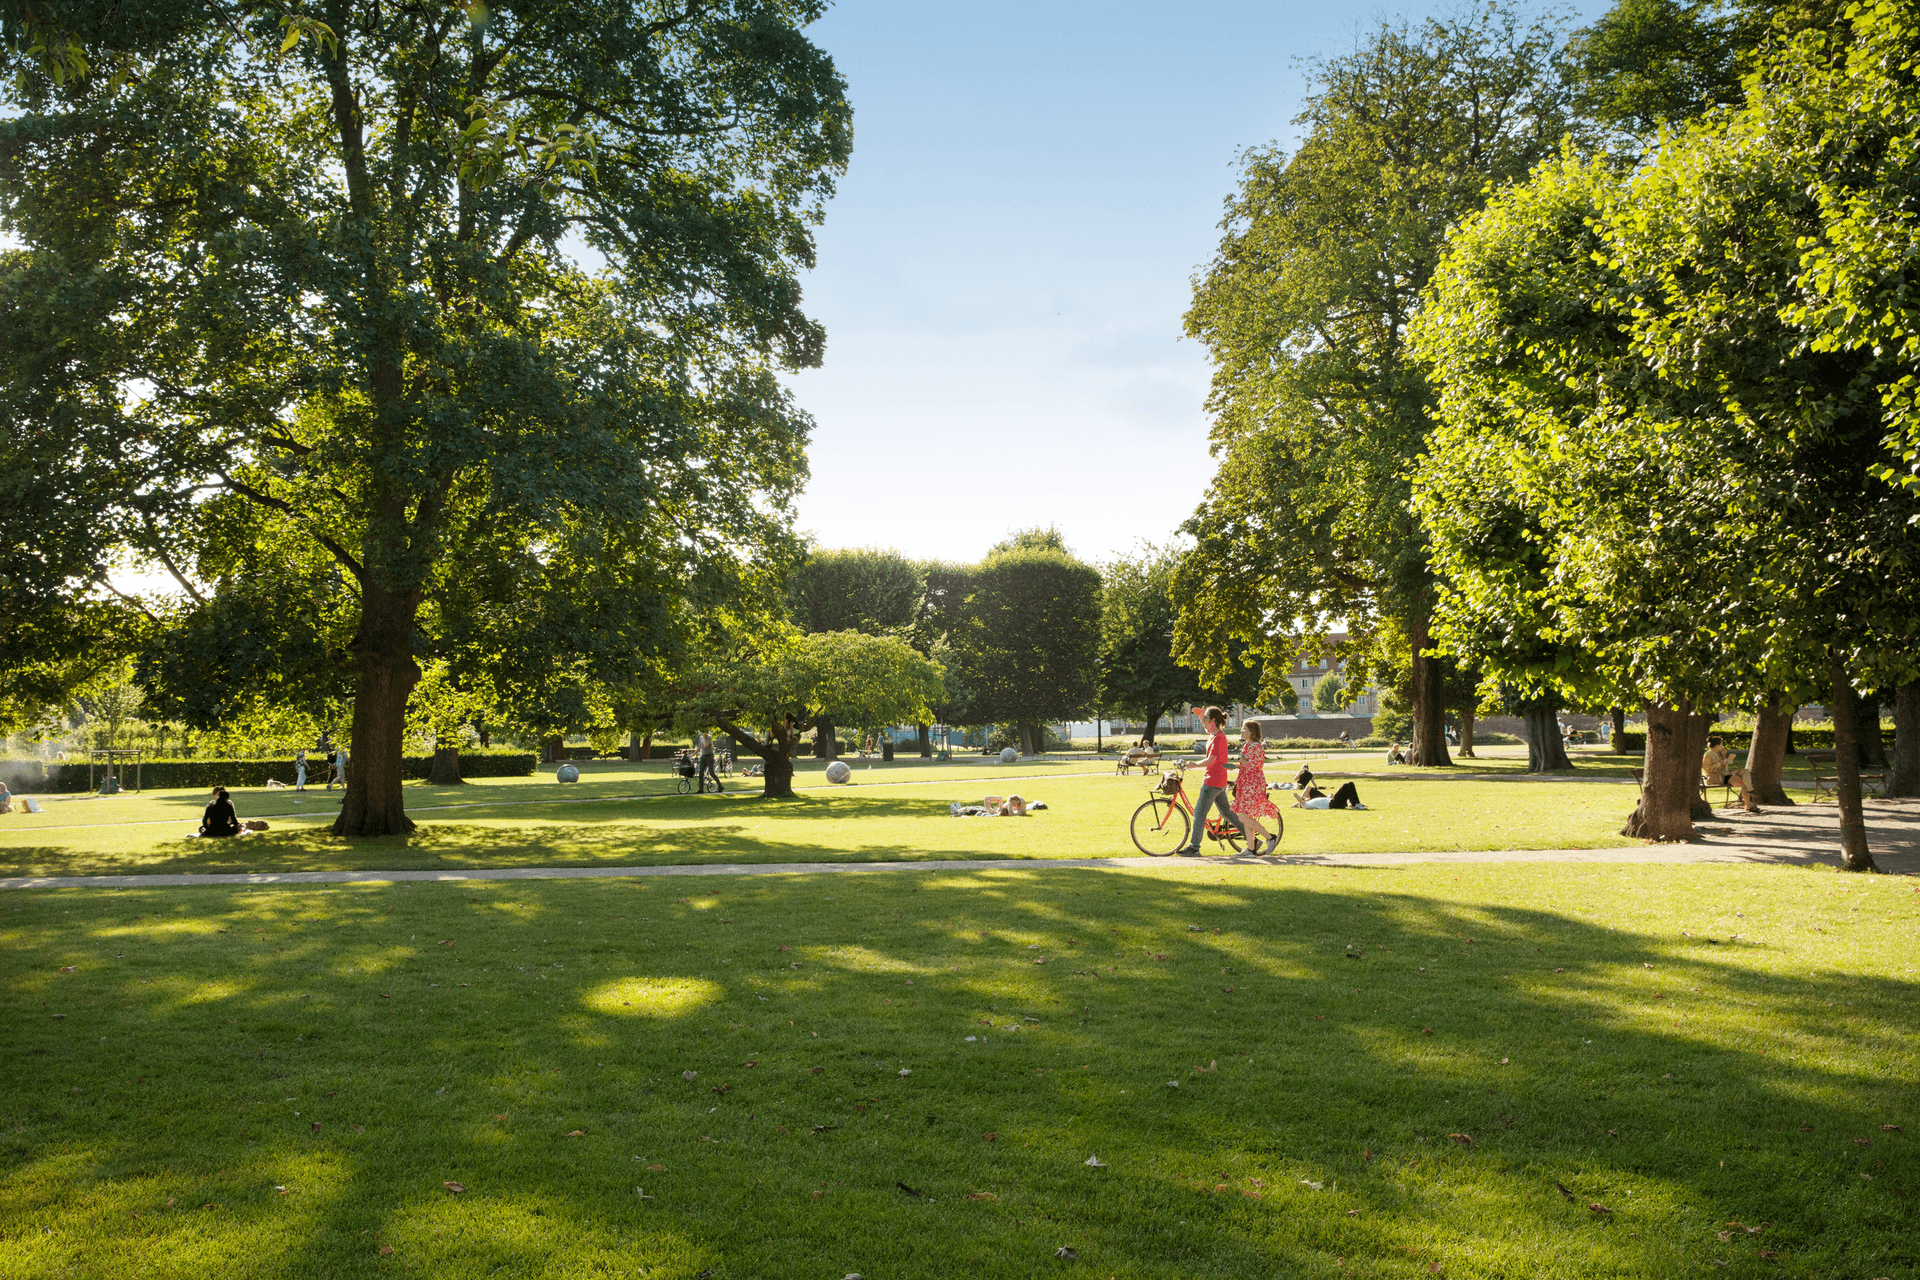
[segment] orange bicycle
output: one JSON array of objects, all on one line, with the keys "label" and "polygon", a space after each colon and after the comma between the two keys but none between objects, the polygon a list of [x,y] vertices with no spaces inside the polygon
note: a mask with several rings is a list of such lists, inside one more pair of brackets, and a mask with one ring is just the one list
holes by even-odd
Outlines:
[{"label": "orange bicycle", "polygon": [[[1136,847],[1149,856],[1158,857],[1172,856],[1184,846],[1192,829],[1193,807],[1184,790],[1185,762],[1177,762],[1151,793],[1149,799],[1135,810],[1131,822],[1131,835]],[[1206,820],[1205,833],[1210,839],[1223,844],[1234,854],[1242,851],[1240,832],[1218,817]]]}]

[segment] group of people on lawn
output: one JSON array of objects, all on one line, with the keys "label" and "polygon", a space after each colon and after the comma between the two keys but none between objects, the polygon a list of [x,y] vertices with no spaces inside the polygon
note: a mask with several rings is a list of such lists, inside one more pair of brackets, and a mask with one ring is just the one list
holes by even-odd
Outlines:
[{"label": "group of people on lawn", "polygon": [[[1278,811],[1271,798],[1265,772],[1265,747],[1263,731],[1257,721],[1243,721],[1239,771],[1229,796],[1228,766],[1230,745],[1225,734],[1226,714],[1219,706],[1207,707],[1203,717],[1209,733],[1202,783],[1195,805],[1194,820],[1190,842],[1177,852],[1182,856],[1201,856],[1199,844],[1212,811],[1217,808],[1225,821],[1249,841],[1249,848],[1264,856],[1273,853],[1279,841],[1278,832],[1269,833],[1263,819],[1278,819]],[[1303,764],[1292,783],[1292,807],[1311,809],[1364,809],[1354,784],[1348,781],[1330,795],[1316,785],[1311,769]]]}]

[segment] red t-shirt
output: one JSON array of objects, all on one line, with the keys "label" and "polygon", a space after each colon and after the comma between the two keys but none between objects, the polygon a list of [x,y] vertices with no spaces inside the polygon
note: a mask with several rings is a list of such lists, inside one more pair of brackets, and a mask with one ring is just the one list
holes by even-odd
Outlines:
[{"label": "red t-shirt", "polygon": [[1224,788],[1228,785],[1228,774],[1229,742],[1224,732],[1213,731],[1208,746],[1203,782],[1204,786]]}]

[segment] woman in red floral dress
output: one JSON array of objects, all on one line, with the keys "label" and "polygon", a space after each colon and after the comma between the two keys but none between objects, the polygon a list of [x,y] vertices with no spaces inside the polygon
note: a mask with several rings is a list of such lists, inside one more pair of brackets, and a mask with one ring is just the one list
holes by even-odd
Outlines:
[{"label": "woman in red floral dress", "polygon": [[[1277,846],[1283,827],[1283,819],[1269,798],[1265,773],[1265,747],[1261,725],[1248,719],[1242,726],[1242,746],[1233,807],[1256,840],[1250,851],[1263,855],[1270,855]],[[1269,836],[1266,823],[1270,818],[1275,831]],[[1258,843],[1264,839],[1264,847]]]}]

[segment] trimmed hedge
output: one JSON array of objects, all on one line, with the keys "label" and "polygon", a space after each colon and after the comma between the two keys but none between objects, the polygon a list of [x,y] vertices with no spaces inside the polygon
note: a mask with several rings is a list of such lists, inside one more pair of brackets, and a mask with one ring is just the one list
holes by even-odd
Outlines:
[{"label": "trimmed hedge", "polygon": [[[1834,731],[1830,728],[1811,729],[1795,728],[1792,739],[1794,748],[1797,752],[1809,750],[1832,750],[1834,746]],[[1751,730],[1727,730],[1713,729],[1708,736],[1721,736],[1729,747],[1739,752],[1745,752],[1750,748],[1752,736]],[[1620,735],[1620,740],[1628,752],[1645,752],[1645,731],[1630,730]],[[1895,744],[1895,730],[1882,728],[1882,739],[1886,749],[1891,750]]]},{"label": "trimmed hedge", "polygon": [[[295,763],[290,759],[275,761],[203,760],[149,760],[140,766],[138,777],[143,789],[208,789],[219,784],[231,788],[264,787],[271,779],[293,785]],[[0,773],[14,792],[22,794],[55,794],[84,792],[88,786],[88,765],[83,762],[0,761]],[[533,753],[487,753],[472,755],[461,754],[462,777],[526,777],[533,773],[538,759]],[[404,762],[406,778],[420,780],[427,778],[432,757],[407,757]],[[308,788],[324,787],[327,774],[325,757],[309,757]],[[123,784],[132,786],[131,766],[121,766]],[[94,770],[95,786],[103,775],[98,765]]]}]

